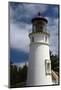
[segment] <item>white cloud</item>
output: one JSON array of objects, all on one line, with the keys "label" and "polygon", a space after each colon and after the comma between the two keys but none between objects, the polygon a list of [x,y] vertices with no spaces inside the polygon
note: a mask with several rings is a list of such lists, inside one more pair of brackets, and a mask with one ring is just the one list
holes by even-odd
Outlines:
[{"label": "white cloud", "polygon": [[[32,17],[32,15],[36,15],[36,13],[40,11],[42,13],[46,11],[48,7],[48,5],[33,4],[23,4],[22,7],[19,3],[18,8],[17,6],[15,10],[12,9],[12,7],[10,7],[10,18],[11,16],[10,21],[10,46],[13,48],[17,48],[18,50],[22,50],[28,52],[29,52],[29,46],[30,40],[28,36],[29,32],[30,30],[31,32],[32,26],[31,24],[27,24],[23,22],[19,21],[21,22],[14,22],[13,24],[13,19],[20,18],[24,17],[24,16],[28,18],[28,17]],[[50,48],[53,52],[54,53],[58,53],[58,17],[57,19],[55,18],[50,17],[46,17],[48,20],[48,30],[50,33]],[[57,10],[57,8],[55,8],[55,13]],[[19,16],[17,16],[17,15],[19,11]]]},{"label": "white cloud", "polygon": [[[31,26],[32,25],[25,25],[25,27],[22,27],[22,28],[18,26],[16,25],[18,24],[15,24],[11,23],[10,26],[10,47],[15,48],[19,50],[23,50],[24,51],[29,52],[29,45],[30,41],[28,36],[29,34],[29,30]],[[22,23],[21,24],[22,26]]]},{"label": "white cloud", "polygon": [[48,20],[49,21],[48,26],[48,31],[50,34],[50,49],[54,54],[58,54],[58,22],[59,24],[58,17],[56,20],[55,18],[53,19],[49,17]]}]

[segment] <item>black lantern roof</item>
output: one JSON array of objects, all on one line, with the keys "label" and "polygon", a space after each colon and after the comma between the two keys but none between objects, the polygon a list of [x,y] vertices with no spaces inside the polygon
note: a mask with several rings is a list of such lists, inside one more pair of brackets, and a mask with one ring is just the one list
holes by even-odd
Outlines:
[{"label": "black lantern roof", "polygon": [[32,23],[33,22],[36,20],[42,20],[46,22],[47,23],[48,23],[47,19],[41,16],[40,12],[39,12],[36,17],[32,19]]}]

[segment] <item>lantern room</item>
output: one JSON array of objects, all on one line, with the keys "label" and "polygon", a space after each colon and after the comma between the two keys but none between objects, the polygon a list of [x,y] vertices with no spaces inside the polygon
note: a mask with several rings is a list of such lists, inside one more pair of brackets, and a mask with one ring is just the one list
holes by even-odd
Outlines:
[{"label": "lantern room", "polygon": [[39,32],[47,32],[47,24],[48,22],[46,18],[45,20],[45,18],[41,16],[40,12],[39,12],[36,17],[32,19],[32,26],[33,24],[32,28],[32,32],[36,32],[34,33]]}]

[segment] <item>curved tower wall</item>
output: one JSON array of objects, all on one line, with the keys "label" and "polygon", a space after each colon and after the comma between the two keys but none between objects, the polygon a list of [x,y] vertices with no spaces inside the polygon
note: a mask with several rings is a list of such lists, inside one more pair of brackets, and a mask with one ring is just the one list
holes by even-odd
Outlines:
[{"label": "curved tower wall", "polygon": [[[30,38],[31,41],[30,46],[30,53],[29,60],[28,75],[27,84],[28,86],[43,85],[51,85],[52,83],[51,74],[48,74],[52,72],[51,71],[48,73],[47,74],[46,67],[46,61],[47,59],[50,64],[50,62],[49,47],[49,35],[47,34],[37,33],[39,34],[34,34],[32,35],[31,33]],[[47,36],[47,40],[45,42],[45,36]],[[34,38],[34,42],[32,42],[32,36]]]}]

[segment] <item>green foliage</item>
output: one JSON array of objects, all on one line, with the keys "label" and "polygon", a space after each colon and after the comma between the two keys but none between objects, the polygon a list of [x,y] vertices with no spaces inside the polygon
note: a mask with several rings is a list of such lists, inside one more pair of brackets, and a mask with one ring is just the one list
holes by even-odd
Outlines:
[{"label": "green foliage", "polygon": [[51,64],[51,68],[55,71],[59,72],[59,60],[58,55],[53,55],[51,51],[50,54]]},{"label": "green foliage", "polygon": [[27,66],[25,64],[23,68],[20,67],[18,71],[17,68],[17,66],[15,64],[14,67],[11,63],[10,66],[10,87],[14,87],[25,86],[27,78]]}]

